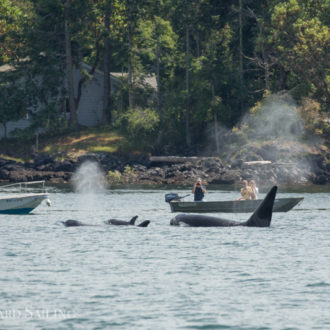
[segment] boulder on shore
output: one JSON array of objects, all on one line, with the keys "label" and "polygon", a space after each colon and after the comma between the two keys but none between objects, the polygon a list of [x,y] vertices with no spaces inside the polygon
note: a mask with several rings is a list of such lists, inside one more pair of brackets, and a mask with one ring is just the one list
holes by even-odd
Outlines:
[{"label": "boulder on shore", "polygon": [[[308,183],[319,184],[330,184],[330,153],[323,150],[294,158],[289,158],[290,149],[279,147],[278,153],[282,157],[272,157],[268,159],[262,158],[270,155],[263,145],[260,149],[253,148],[253,154],[258,156],[251,158],[245,151],[238,153],[231,159],[224,160],[217,157],[180,157],[170,156],[154,157],[127,155],[111,155],[104,153],[85,154],[76,160],[66,159],[59,161],[48,155],[36,155],[35,159],[24,164],[10,160],[0,158],[0,181],[18,182],[44,180],[52,182],[70,182],[73,173],[85,160],[97,161],[104,172],[108,173],[107,177],[110,184],[192,185],[196,178],[201,177],[206,184],[235,184],[244,179],[257,181],[257,185],[284,184],[304,184]],[[272,145],[270,149],[274,153],[277,149]]]}]

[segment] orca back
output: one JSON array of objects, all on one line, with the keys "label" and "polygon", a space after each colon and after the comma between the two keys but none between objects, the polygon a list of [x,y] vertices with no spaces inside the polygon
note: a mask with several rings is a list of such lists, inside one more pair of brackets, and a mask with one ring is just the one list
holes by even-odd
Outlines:
[{"label": "orca back", "polygon": [[74,220],[70,219],[65,221],[60,221],[62,222],[64,226],[69,227],[84,226],[85,226],[85,224],[77,220]]},{"label": "orca back", "polygon": [[109,219],[107,223],[109,224],[116,225],[122,225],[126,226],[131,225],[130,222],[121,220],[113,219]]},{"label": "orca back", "polygon": [[211,216],[195,214],[180,214],[174,217],[170,222],[171,225],[180,225],[180,223],[183,223],[189,226],[194,227],[221,227],[236,226],[240,226],[244,225],[244,224],[234,221]]}]

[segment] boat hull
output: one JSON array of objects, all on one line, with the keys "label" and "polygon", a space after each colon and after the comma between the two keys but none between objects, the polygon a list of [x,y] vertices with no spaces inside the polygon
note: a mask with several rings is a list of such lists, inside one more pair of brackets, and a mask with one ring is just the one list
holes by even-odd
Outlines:
[{"label": "boat hull", "polygon": [[0,214],[28,214],[40,204],[43,200],[47,199],[48,195],[44,193],[38,194],[23,194],[12,196],[0,196]]},{"label": "boat hull", "polygon": [[[236,201],[216,201],[194,202],[187,202],[173,201],[169,202],[172,212],[197,213],[247,213],[252,212],[258,207],[262,200],[238,200]],[[275,200],[273,207],[273,212],[286,212],[290,210],[301,201],[303,200],[303,197],[296,198],[280,198]]]}]

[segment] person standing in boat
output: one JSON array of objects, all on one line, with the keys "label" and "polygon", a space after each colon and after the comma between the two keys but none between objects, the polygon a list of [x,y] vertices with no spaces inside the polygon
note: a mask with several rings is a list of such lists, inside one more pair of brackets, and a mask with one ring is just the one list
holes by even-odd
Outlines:
[{"label": "person standing in boat", "polygon": [[202,182],[201,178],[199,178],[194,185],[193,190],[192,188],[192,192],[194,195],[194,201],[203,201],[204,195],[206,193],[206,189],[205,188],[202,184]]},{"label": "person standing in boat", "polygon": [[254,200],[258,199],[258,195],[259,191],[258,187],[256,186],[256,182],[253,180],[251,180],[249,184],[249,185],[251,189],[251,199]]}]

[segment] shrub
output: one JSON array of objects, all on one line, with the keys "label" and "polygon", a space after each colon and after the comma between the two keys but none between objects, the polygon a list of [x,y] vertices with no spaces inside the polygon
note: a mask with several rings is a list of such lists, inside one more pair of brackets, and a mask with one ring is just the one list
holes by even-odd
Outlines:
[{"label": "shrub", "polygon": [[298,110],[300,116],[303,120],[305,125],[305,127],[309,132],[318,134],[322,134],[323,128],[322,130],[323,123],[322,116],[320,112],[320,104],[317,102],[309,98],[302,98],[302,103]]},{"label": "shrub", "polygon": [[141,145],[142,144],[148,146],[154,141],[156,136],[159,122],[159,117],[157,113],[154,109],[147,108],[147,109],[136,108],[134,109],[130,109],[125,113],[118,118],[117,123],[120,129],[122,129],[132,141],[137,142]]},{"label": "shrub", "polygon": [[111,184],[117,184],[121,183],[122,178],[122,174],[117,170],[113,171],[109,171],[107,175],[107,179],[110,183]]}]

